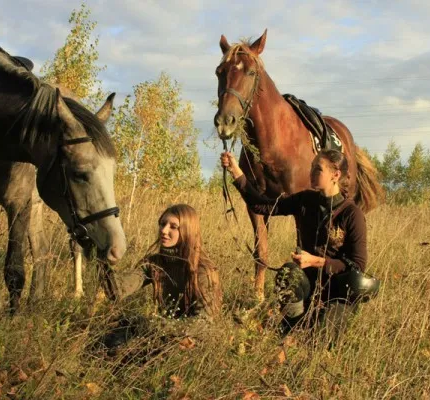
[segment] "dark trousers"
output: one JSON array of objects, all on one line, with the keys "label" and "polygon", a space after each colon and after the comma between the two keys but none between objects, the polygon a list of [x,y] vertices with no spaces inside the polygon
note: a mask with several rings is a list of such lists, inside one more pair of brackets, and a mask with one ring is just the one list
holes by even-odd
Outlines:
[{"label": "dark trousers", "polygon": [[[276,274],[275,283],[275,290],[277,294],[278,301],[283,318],[281,325],[281,331],[285,334],[289,332],[292,328],[300,322],[304,322],[308,326],[314,326],[319,323],[323,324],[328,308],[333,304],[339,309],[344,309],[348,314],[355,306],[348,304],[346,300],[339,297],[339,290],[326,273],[321,268],[311,267],[302,269],[294,263],[285,263]],[[304,318],[305,314],[308,318]]]}]

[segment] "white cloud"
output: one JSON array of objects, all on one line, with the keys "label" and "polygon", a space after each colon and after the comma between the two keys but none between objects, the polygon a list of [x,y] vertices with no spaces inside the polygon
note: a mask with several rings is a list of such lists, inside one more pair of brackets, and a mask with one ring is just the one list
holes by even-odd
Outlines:
[{"label": "white cloud", "polygon": [[[216,97],[217,82],[213,72],[221,57],[218,42],[223,33],[231,43],[250,36],[257,38],[268,28],[266,48],[262,56],[267,70],[281,92],[293,93],[325,112],[341,119],[352,130],[358,144],[377,152],[384,151],[389,140],[393,139],[401,145],[406,157],[418,140],[429,148],[430,115],[428,111],[430,100],[430,27],[427,17],[430,13],[430,2],[414,0],[407,2],[380,1],[376,2],[359,2],[348,0],[293,2],[274,0],[263,3],[255,1],[197,0],[141,1],[87,0],[92,19],[98,22],[96,32],[100,37],[99,51],[101,64],[108,66],[101,76],[106,90],[117,91],[119,99],[132,92],[133,85],[158,77],[161,71],[166,71],[183,86],[183,98],[193,101],[196,119],[205,139],[213,130],[212,121],[215,111],[209,102]],[[60,2],[52,0],[13,0],[2,6],[0,17],[0,45],[13,54],[19,54],[33,58],[37,70],[64,42],[69,30],[68,20],[71,10],[80,7],[80,1]],[[218,158],[216,151],[198,145],[205,171],[212,170]]]}]

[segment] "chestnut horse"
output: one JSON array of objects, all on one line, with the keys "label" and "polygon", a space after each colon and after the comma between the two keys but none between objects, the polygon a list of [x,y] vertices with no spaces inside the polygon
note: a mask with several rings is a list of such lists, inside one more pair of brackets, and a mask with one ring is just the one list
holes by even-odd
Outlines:
[{"label": "chestnut horse", "polygon": [[[239,164],[248,179],[252,181],[259,192],[275,198],[282,194],[289,195],[310,188],[310,166],[315,155],[308,130],[296,113],[279,92],[272,80],[265,70],[260,56],[265,47],[267,31],[253,43],[243,41],[230,45],[224,35],[221,36],[220,45],[223,55],[221,62],[216,69],[218,80],[218,109],[214,121],[219,136],[223,141],[236,137],[241,129],[245,130],[249,143],[258,149],[258,157],[246,146],[242,146]],[[350,181],[349,195],[366,212],[376,207],[381,190],[376,175],[376,171],[364,152],[356,146],[350,132],[343,123],[332,117],[324,116],[324,120],[338,135],[349,163]],[[267,226],[268,218],[253,213],[248,209],[255,236],[254,258],[256,262],[255,281],[256,296],[260,300],[264,299],[264,278],[267,265]]]}]

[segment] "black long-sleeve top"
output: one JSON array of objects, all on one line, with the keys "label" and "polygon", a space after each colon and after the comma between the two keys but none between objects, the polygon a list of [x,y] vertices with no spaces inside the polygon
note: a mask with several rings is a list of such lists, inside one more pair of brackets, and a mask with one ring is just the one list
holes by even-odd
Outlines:
[{"label": "black long-sleeve top", "polygon": [[257,214],[268,215],[293,215],[296,221],[297,237],[297,243],[303,250],[326,259],[325,266],[326,272],[337,273],[345,270],[349,260],[361,270],[365,271],[367,256],[366,224],[363,212],[350,200],[345,200],[341,194],[328,198],[313,190],[307,190],[299,192],[287,197],[271,198],[259,193],[243,174],[233,182],[234,184],[251,210]]}]

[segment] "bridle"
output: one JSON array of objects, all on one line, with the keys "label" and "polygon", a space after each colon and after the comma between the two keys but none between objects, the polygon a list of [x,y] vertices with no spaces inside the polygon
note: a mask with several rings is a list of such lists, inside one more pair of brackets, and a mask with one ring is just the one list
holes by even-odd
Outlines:
[{"label": "bridle", "polygon": [[[85,225],[112,215],[119,217],[119,207],[115,206],[89,215],[81,219],[77,213],[77,212],[73,195],[70,189],[69,179],[66,170],[64,160],[60,159],[61,173],[63,184],[63,196],[67,203],[72,222],[72,226],[67,230],[73,240],[82,241],[86,241],[91,240],[88,234],[88,231]],[[92,138],[88,136],[83,137],[63,140],[59,146],[59,152],[57,157],[61,157],[63,153],[60,146],[67,145],[73,145],[88,142],[92,142]],[[51,169],[53,162],[47,172]]]},{"label": "bridle", "polygon": [[[257,68],[254,76],[255,76],[252,88],[246,100],[239,92],[234,89],[229,87],[224,89],[219,93],[218,98],[219,99],[226,93],[231,94],[237,98],[241,105],[243,112],[242,118],[246,121],[250,122],[253,127],[254,125],[253,120],[249,117],[249,113],[252,107],[254,96],[258,89],[260,77],[259,73]],[[237,52],[237,54],[249,55],[248,53],[241,51]]]},{"label": "bridle", "polygon": [[73,194],[70,188],[69,178],[67,173],[62,146],[69,145],[74,145],[93,141],[92,137],[87,136],[71,139],[66,139],[59,142],[58,146],[58,150],[56,154],[49,163],[46,169],[44,168],[39,168],[38,175],[44,178],[40,185],[38,184],[40,194],[42,195],[46,180],[46,178],[52,170],[55,163],[58,159],[61,172],[62,186],[62,196],[65,198],[71,219],[72,224],[68,229],[71,239],[77,241],[81,244],[85,242],[91,241],[86,225],[93,222],[113,215],[118,218],[119,214],[119,207],[115,206],[89,215],[83,218],[80,218],[77,211]]}]

